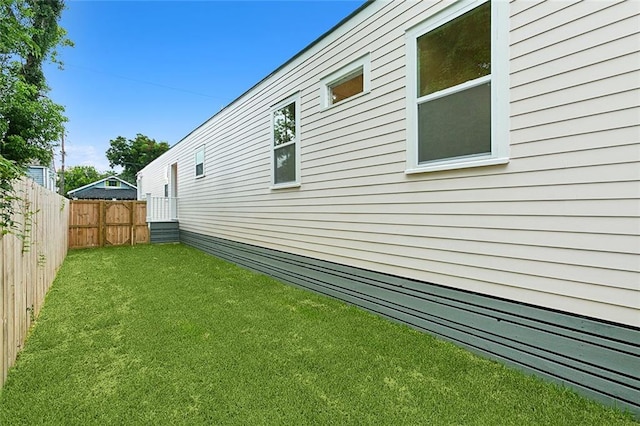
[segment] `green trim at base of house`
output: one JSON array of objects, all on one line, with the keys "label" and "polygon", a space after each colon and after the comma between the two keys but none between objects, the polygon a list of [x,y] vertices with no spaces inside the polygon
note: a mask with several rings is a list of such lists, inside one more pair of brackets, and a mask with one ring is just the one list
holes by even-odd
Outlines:
[{"label": "green trim at base of house", "polygon": [[456,343],[472,351],[568,386],[589,397],[629,411],[640,418],[640,329],[632,327],[451,288],[362,269],[182,230],[178,233],[180,242],[253,270],[269,275],[288,283],[333,297]]},{"label": "green trim at base of house", "polygon": [[179,222],[175,221],[170,221],[166,222],[149,222],[150,239],[150,243],[154,244],[157,243],[170,243],[179,241]]}]

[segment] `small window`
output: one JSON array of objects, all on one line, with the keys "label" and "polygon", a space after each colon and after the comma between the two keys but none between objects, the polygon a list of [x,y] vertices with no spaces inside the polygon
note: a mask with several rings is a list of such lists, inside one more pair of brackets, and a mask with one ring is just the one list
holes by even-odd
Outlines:
[{"label": "small window", "polygon": [[359,67],[355,72],[336,82],[328,86],[329,90],[329,101],[331,104],[335,104],[358,94],[364,91],[363,67]]},{"label": "small window", "polygon": [[[432,17],[407,33],[408,69],[408,140],[407,173],[507,163],[508,159],[508,125],[505,121],[508,114],[506,75],[508,71],[508,60],[502,52],[508,51],[504,41],[508,39],[503,33],[508,26],[506,22],[495,22],[503,15],[497,12],[502,2],[481,2],[464,0],[456,3]],[[496,48],[499,41],[503,44]]]},{"label": "small window", "polygon": [[299,185],[299,176],[300,172],[299,167],[299,135],[300,131],[299,118],[299,96],[295,95],[281,102],[273,107],[271,111],[272,139],[272,162],[273,166],[272,183],[273,187],[287,187]]},{"label": "small window", "polygon": [[109,187],[113,188],[114,187],[120,187],[120,181],[116,180],[107,180],[106,182],[106,186]]},{"label": "small window", "polygon": [[169,197],[169,186],[170,185],[166,184],[164,186],[164,197],[167,198]]},{"label": "small window", "polygon": [[370,59],[368,54],[325,77],[321,81],[321,99],[322,105],[326,108],[339,103],[360,94],[370,91]]},{"label": "small window", "polygon": [[195,175],[196,177],[200,177],[204,176],[204,157],[205,155],[204,146],[202,146],[196,151],[195,156]]}]

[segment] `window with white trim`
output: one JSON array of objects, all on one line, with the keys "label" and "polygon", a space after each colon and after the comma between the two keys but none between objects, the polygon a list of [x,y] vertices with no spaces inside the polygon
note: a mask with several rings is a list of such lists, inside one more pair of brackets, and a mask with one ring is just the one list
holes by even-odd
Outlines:
[{"label": "window with white trim", "polygon": [[195,178],[204,176],[204,163],[205,151],[204,146],[202,146],[196,151],[195,156]]},{"label": "window with white trim", "polygon": [[271,110],[272,158],[272,184],[273,188],[277,188],[299,186],[300,182],[300,149],[299,145],[300,135],[300,127],[299,118],[300,107],[299,96],[296,94],[273,106]]},{"label": "window with white trim", "polygon": [[479,0],[465,0],[455,3],[407,32],[408,100],[407,120],[408,134],[407,173],[508,163],[508,101],[508,66],[507,47],[508,26],[504,3]]},{"label": "window with white trim", "polygon": [[326,108],[363,93],[370,92],[370,55],[367,54],[325,77],[321,79],[321,103],[323,108]]}]

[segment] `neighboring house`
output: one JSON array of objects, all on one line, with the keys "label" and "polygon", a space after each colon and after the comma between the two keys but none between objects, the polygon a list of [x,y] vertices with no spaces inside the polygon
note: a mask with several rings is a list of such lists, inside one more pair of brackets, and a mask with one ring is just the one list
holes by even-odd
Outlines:
[{"label": "neighboring house", "polygon": [[640,413],[640,178],[640,58],[638,38],[640,2],[465,1],[369,2],[227,106],[142,170],[138,181],[152,197],[177,197],[179,238],[182,242],[294,284],[338,298],[437,335],[488,356],[570,386],[590,396]]},{"label": "neighboring house", "polygon": [[93,199],[116,200],[137,200],[137,187],[115,176],[110,177],[104,178],[79,188],[70,191],[66,194],[73,199]]},{"label": "neighboring house", "polygon": [[55,191],[57,190],[56,185],[56,175],[55,171],[51,168],[47,166],[33,165],[27,166],[27,176],[34,180],[38,184],[50,190]]}]

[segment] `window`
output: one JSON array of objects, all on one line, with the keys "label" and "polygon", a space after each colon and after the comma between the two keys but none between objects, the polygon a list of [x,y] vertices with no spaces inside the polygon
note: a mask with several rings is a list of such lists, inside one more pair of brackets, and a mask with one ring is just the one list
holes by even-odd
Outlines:
[{"label": "window", "polygon": [[120,181],[116,180],[108,180],[104,183],[106,183],[106,187],[111,187],[109,188],[116,187],[120,187]]},{"label": "window", "polygon": [[297,94],[274,106],[271,111],[272,143],[272,163],[273,167],[272,182],[273,187],[276,188],[299,186],[300,181],[299,138],[300,131],[299,116],[299,98]]},{"label": "window", "polygon": [[327,76],[321,80],[321,98],[322,106],[326,108],[360,94],[369,92],[370,88],[370,58],[368,54]]},{"label": "window", "polygon": [[407,32],[408,72],[408,140],[407,173],[508,163],[508,129],[506,119],[508,115],[508,77],[507,38],[508,24],[503,2],[465,0],[454,4]]},{"label": "window", "polygon": [[352,73],[328,86],[329,92],[329,101],[331,104],[335,104],[341,101],[349,98],[363,92],[364,88],[363,72],[363,68],[359,67]]},{"label": "window", "polygon": [[204,157],[205,155],[204,146],[202,146],[196,151],[195,156],[195,174],[196,178],[199,177],[203,177],[204,175]]}]

